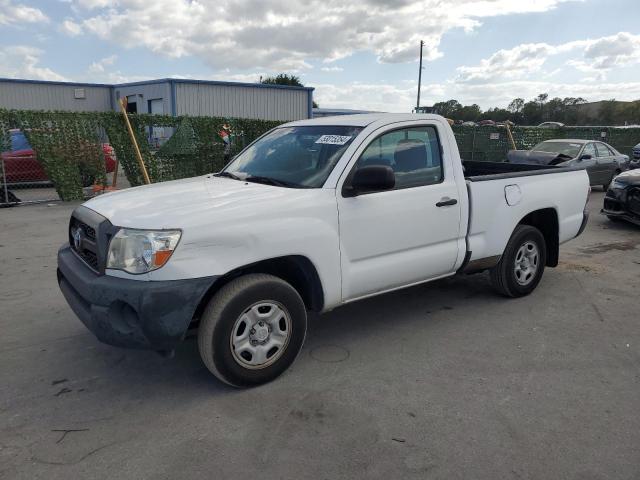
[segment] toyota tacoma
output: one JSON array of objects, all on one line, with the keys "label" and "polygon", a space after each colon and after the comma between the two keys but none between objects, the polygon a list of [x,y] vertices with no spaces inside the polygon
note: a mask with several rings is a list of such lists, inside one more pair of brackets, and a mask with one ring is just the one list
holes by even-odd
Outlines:
[{"label": "toyota tacoma", "polygon": [[368,114],[298,121],[278,126],[251,143],[219,173],[127,189],[93,198],[73,211],[68,230],[69,243],[59,249],[57,276],[61,290],[76,315],[101,341],[115,346],[171,352],[189,332],[197,332],[199,353],[206,367],[222,381],[244,388],[273,380],[291,365],[303,346],[309,311],[322,313],[360,299],[458,274],[488,271],[494,288],[507,298],[529,295],[540,282],[544,269],[558,265],[559,245],[581,234],[587,221],[586,206],[590,189],[586,170],[573,167],[461,161],[452,129],[444,118],[436,115],[408,114]]}]

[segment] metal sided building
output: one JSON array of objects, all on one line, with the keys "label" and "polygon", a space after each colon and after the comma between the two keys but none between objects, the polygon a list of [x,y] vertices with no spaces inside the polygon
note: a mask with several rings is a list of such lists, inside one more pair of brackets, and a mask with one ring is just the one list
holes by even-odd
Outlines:
[{"label": "metal sided building", "polygon": [[83,111],[98,111],[119,110],[119,98],[126,98],[128,112],[174,115],[210,116],[260,119],[285,121],[312,118],[313,88],[262,84],[176,79],[163,79],[112,85],[104,85],[24,80],[0,79],[0,108],[19,109]]},{"label": "metal sided building", "polygon": [[112,86],[104,84],[74,83],[0,78],[0,108],[8,109],[29,110],[95,111],[107,111],[112,110]]}]

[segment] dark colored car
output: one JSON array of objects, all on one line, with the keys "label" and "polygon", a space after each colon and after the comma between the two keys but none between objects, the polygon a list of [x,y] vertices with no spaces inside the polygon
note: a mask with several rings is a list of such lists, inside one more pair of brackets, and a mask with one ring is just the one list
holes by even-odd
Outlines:
[{"label": "dark colored car", "polygon": [[603,142],[579,139],[555,139],[541,142],[530,150],[515,150],[509,151],[507,156],[510,163],[572,166],[586,168],[592,186],[602,185],[605,191],[614,177],[629,168],[629,157],[620,153],[613,147]]},{"label": "dark colored car", "polygon": [[640,170],[631,170],[616,177],[611,184],[606,194],[604,201],[604,207],[601,212],[612,220],[625,220],[640,226]]},{"label": "dark colored car", "polygon": [[[0,154],[4,164],[5,174],[7,185],[50,185],[51,183],[44,170],[41,164],[37,159],[37,154],[32,148],[22,131],[18,129],[13,129],[9,131],[10,139],[10,150]],[[106,142],[100,145],[104,156],[106,172],[111,174],[115,168],[115,153],[113,147]],[[93,179],[88,177],[83,179],[83,185],[87,186],[91,184]],[[0,170],[0,183],[2,183],[1,172]]]},{"label": "dark colored car", "polygon": [[632,156],[629,167],[630,169],[639,168],[640,168],[640,143],[633,147],[633,151]]}]

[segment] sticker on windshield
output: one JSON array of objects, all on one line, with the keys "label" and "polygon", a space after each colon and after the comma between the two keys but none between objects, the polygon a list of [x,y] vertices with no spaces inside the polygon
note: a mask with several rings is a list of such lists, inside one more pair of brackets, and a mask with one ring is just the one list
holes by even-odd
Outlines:
[{"label": "sticker on windshield", "polygon": [[579,147],[582,145],[580,144],[571,143],[570,146],[573,147]]},{"label": "sticker on windshield", "polygon": [[352,136],[328,135],[323,135],[314,142],[317,144],[342,145],[346,144],[352,137]]}]

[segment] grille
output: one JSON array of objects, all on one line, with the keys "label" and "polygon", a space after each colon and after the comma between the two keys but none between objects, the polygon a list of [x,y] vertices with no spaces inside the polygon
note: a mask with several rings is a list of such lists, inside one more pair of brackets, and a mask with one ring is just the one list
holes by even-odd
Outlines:
[{"label": "grille", "polygon": [[87,250],[83,250],[82,252],[79,252],[80,257],[93,269],[97,271],[98,271],[98,262],[97,255],[94,253]]},{"label": "grille", "polygon": [[610,212],[620,211],[621,209],[619,204],[618,201],[612,200],[605,198],[604,202],[604,206],[605,210],[612,211]]},{"label": "grille", "polygon": [[[69,242],[71,247],[86,264],[95,271],[99,272],[98,250],[96,230],[94,227],[73,216],[72,216],[69,229]],[[77,229],[82,229],[82,235],[80,243],[77,247],[76,245],[73,233]]]},{"label": "grille", "polygon": [[79,220],[75,219],[74,218],[75,222],[74,222],[76,227],[81,227],[84,231],[86,237],[94,241],[95,241],[96,237],[96,232],[94,228]]}]

